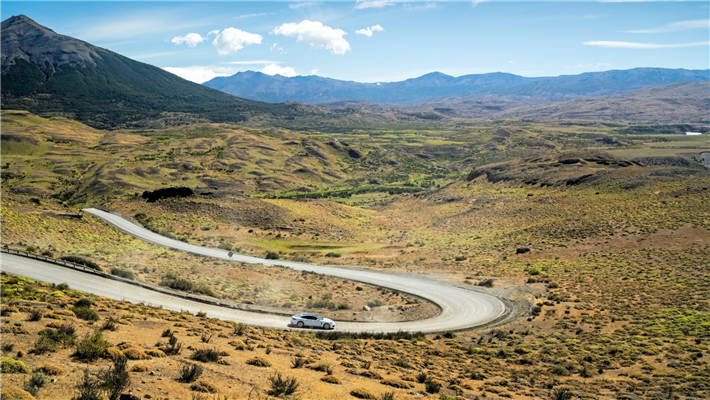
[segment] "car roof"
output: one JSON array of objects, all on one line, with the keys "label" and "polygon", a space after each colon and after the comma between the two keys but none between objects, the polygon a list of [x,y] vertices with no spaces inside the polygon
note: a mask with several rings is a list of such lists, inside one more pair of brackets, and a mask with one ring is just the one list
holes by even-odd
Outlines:
[{"label": "car roof", "polygon": [[297,315],[302,317],[305,316],[313,316],[318,317],[318,315],[310,313],[301,313],[303,314],[299,314]]}]

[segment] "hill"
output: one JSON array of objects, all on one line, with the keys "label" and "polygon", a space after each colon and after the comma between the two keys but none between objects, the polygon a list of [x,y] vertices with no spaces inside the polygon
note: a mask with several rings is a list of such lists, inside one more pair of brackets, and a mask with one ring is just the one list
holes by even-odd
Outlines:
[{"label": "hill", "polygon": [[286,115],[297,113],[320,112],[316,109],[292,105],[272,105],[237,98],[185,80],[156,67],[135,61],[121,55],[74,38],[58,34],[21,14],[2,21],[2,109],[22,109],[46,115],[61,115],[81,121],[95,127],[110,127],[143,125],[147,123],[171,124],[197,120],[220,122],[240,122],[259,115]]},{"label": "hill", "polygon": [[597,97],[584,97],[564,102],[559,102],[535,106],[522,107],[504,111],[496,116],[506,118],[512,117],[546,119],[582,119],[621,120],[635,122],[652,122],[663,123],[696,122],[708,121],[710,117],[710,82],[679,83],[645,88],[626,93]]},{"label": "hill", "polygon": [[253,71],[241,72],[229,77],[216,77],[203,85],[237,96],[267,102],[296,101],[311,104],[333,103],[351,101],[363,101],[401,105],[410,105],[443,100],[458,103],[478,100],[532,104],[573,99],[582,96],[603,96],[631,91],[646,87],[681,82],[694,82],[708,80],[709,70],[695,70],[652,68],[637,68],[629,70],[617,70],[556,77],[531,78],[505,73],[474,74],[455,77],[437,72],[433,72],[420,77],[397,82],[363,83],[339,80],[315,76],[298,76],[289,78],[278,75],[272,76]]}]

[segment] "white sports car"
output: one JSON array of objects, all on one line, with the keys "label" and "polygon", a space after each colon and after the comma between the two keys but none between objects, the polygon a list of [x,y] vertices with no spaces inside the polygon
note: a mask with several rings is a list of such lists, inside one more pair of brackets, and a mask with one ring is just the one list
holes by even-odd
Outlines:
[{"label": "white sports car", "polygon": [[325,329],[335,329],[335,323],[330,319],[321,317],[315,314],[303,313],[296,315],[292,316],[291,320],[291,324],[300,328],[309,327],[315,327]]}]

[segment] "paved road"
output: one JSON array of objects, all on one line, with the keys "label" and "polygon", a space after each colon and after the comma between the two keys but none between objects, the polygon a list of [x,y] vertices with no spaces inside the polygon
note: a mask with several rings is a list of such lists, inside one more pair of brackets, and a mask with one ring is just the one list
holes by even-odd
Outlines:
[{"label": "paved road", "polygon": [[[270,260],[235,254],[231,260],[240,262],[273,266],[277,265],[385,287],[424,298],[438,305],[441,310],[438,315],[423,320],[402,322],[336,322],[338,330],[356,332],[386,332],[409,331],[434,332],[465,329],[483,326],[506,316],[510,311],[504,302],[496,297],[480,291],[471,290],[428,279],[419,275],[399,275],[363,270],[312,265],[279,260]],[[67,282],[71,288],[115,299],[148,304],[173,310],[204,311],[208,316],[255,325],[276,328],[286,328],[289,321],[282,316],[229,309],[203,304],[92,275],[82,273],[39,261],[3,254],[0,263],[3,271],[53,283]],[[219,259],[228,260],[227,252],[223,250],[198,246],[167,238],[152,232],[120,217],[97,209],[90,208],[83,211],[96,216],[119,229],[140,239],[163,246]]]}]

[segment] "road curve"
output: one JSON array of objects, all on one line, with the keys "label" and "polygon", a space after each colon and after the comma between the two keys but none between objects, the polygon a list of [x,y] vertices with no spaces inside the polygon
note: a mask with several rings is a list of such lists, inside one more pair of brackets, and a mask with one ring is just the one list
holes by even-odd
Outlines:
[{"label": "road curve", "polygon": [[[411,294],[428,300],[438,305],[441,310],[436,316],[422,320],[401,322],[337,322],[338,331],[361,332],[383,332],[414,331],[428,333],[481,327],[504,318],[511,311],[504,301],[490,294],[431,280],[419,275],[396,275],[366,270],[321,266],[278,260],[271,260],[236,254],[232,256],[232,261],[273,266],[277,265],[375,285]],[[159,292],[46,263],[8,254],[1,254],[0,263],[3,271],[53,283],[67,283],[71,288],[114,299],[157,306],[167,309],[195,312],[202,311],[212,317],[272,328],[286,328],[289,321],[283,316],[238,310],[205,304]],[[116,215],[93,208],[82,210],[101,219],[122,231],[143,240],[174,249],[219,259],[228,260],[227,252],[223,250],[198,246],[167,238],[143,228]]]}]

